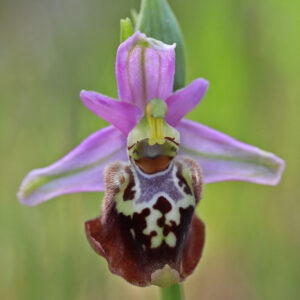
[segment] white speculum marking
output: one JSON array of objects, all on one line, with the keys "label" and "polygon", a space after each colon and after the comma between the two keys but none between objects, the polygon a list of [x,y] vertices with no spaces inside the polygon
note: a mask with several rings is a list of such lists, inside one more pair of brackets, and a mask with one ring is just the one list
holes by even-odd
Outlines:
[{"label": "white speculum marking", "polygon": [[[186,208],[190,206],[195,206],[196,201],[194,195],[186,194],[184,191],[184,186],[180,187],[178,181],[176,174],[178,167],[174,165],[172,173],[172,178],[170,178],[177,189],[181,192],[182,196],[181,200],[175,201],[165,192],[158,192],[147,202],[138,202],[141,193],[140,184],[134,168],[130,168],[134,176],[135,184],[132,190],[135,190],[135,195],[133,200],[124,201],[123,198],[124,192],[129,183],[129,174],[124,170],[125,181],[121,188],[120,192],[116,194],[115,198],[116,202],[116,208],[118,212],[124,214],[124,215],[133,217],[133,213],[141,213],[146,208],[150,209],[150,213],[146,218],[146,227],[143,231],[143,234],[148,235],[155,231],[156,235],[151,237],[151,248],[158,248],[164,241],[168,246],[173,247],[176,245],[176,236],[173,232],[169,232],[165,237],[163,233],[163,227],[158,226],[157,222],[163,215],[161,211],[153,208],[160,196],[162,196],[167,199],[171,206],[171,210],[165,214],[165,225],[172,225],[172,220],[178,226],[181,220],[180,208]],[[182,174],[189,184],[191,181],[191,174],[183,165],[183,170]],[[136,235],[131,232],[134,230],[130,230],[133,237]],[[191,185],[190,188],[192,190]]]}]

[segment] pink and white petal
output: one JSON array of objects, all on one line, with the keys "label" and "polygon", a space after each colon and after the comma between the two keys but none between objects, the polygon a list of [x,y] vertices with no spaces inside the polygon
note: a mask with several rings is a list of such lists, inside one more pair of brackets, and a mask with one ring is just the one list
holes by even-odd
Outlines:
[{"label": "pink and white petal", "polygon": [[125,102],[129,102],[136,105],[144,110],[145,107],[148,101],[154,98],[166,99],[172,93],[175,69],[175,44],[171,45],[168,45],[156,40],[147,37],[143,34],[137,31],[123,43],[119,47],[116,60],[116,75],[118,87],[119,99]]},{"label": "pink and white petal", "polygon": [[181,138],[180,151],[180,155],[187,155],[198,162],[203,172],[204,182],[207,183],[232,180],[247,181],[260,184],[273,185],[278,184],[280,180],[285,167],[285,162],[273,154],[262,150],[256,147],[240,142],[225,134],[208,127],[189,120],[182,120],[177,128],[179,130]]},{"label": "pink and white petal", "polygon": [[106,165],[110,162],[118,160],[127,160],[126,149],[126,137],[118,130],[111,125],[94,133],[87,138],[79,145],[64,157],[48,167],[39,169],[32,170],[25,178],[22,183],[18,195],[19,200],[22,204],[29,205],[36,205],[55,197],[65,194],[83,192],[104,191],[104,184],[103,171]]},{"label": "pink and white petal", "polygon": [[134,128],[143,115],[143,111],[138,107],[130,103],[120,102],[99,93],[91,91],[81,90],[80,96],[84,104],[93,112],[100,117],[113,125],[120,130],[127,136],[130,131]]},{"label": "pink and white petal", "polygon": [[166,117],[166,121],[171,125],[175,127],[179,124],[180,120],[188,113],[195,108],[202,99],[207,91],[209,85],[208,81],[202,78],[198,78],[190,83],[189,85],[182,89],[177,91],[172,95],[167,98],[166,102],[168,106],[168,113]]}]

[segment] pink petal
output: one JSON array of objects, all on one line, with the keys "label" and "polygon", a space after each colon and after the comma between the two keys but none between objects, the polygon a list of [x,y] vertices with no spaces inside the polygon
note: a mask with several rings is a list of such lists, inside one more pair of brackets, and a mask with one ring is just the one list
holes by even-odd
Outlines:
[{"label": "pink petal", "polygon": [[168,106],[168,113],[166,117],[166,121],[171,125],[175,127],[179,124],[180,120],[188,113],[195,108],[202,99],[207,91],[209,85],[208,81],[202,78],[200,78],[193,81],[187,86],[183,89],[179,90],[172,95],[167,98],[166,102]]},{"label": "pink petal", "polygon": [[19,190],[18,197],[21,203],[27,205],[36,205],[50,199],[64,194],[93,191],[104,191],[103,171],[107,163],[118,160],[126,160],[126,139],[120,131],[110,126],[92,134],[79,145],[63,158],[51,165],[45,168],[32,170],[24,179]]},{"label": "pink petal", "polygon": [[240,142],[229,136],[208,127],[189,120],[182,120],[177,128],[179,130],[181,138],[180,149],[180,154],[187,155],[191,158],[197,161],[202,169],[204,178],[204,182],[208,183],[220,181],[237,180],[269,185],[274,185],[278,184],[280,180],[285,167],[284,161],[273,154],[259,149],[253,146]]},{"label": "pink petal", "polygon": [[119,95],[119,99],[125,102],[129,102],[136,105],[144,110],[145,107],[148,101],[154,98],[166,99],[172,92],[175,69],[175,45],[167,45],[159,41],[149,38],[137,31],[136,33],[119,46],[116,62],[116,73]]},{"label": "pink petal", "polygon": [[142,110],[136,106],[130,103],[120,102],[101,94],[92,91],[88,91],[82,90],[80,96],[85,105],[93,112],[100,117],[113,125],[120,130],[127,136],[130,131],[134,128],[137,123],[141,118],[143,114]]}]

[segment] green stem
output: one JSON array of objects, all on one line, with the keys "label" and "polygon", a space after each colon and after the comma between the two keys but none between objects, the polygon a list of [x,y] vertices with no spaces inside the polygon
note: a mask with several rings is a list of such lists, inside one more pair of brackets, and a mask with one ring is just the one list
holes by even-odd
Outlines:
[{"label": "green stem", "polygon": [[183,295],[182,288],[179,284],[175,284],[171,286],[166,288],[161,288],[161,300],[183,300]]}]

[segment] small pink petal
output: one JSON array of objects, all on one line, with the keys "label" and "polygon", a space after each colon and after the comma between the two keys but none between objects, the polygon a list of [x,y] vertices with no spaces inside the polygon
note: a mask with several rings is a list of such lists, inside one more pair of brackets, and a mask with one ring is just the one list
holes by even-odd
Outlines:
[{"label": "small pink petal", "polygon": [[183,89],[179,90],[172,95],[167,98],[166,102],[168,106],[168,113],[166,117],[166,121],[171,125],[175,127],[179,124],[180,120],[188,113],[195,108],[202,99],[207,91],[209,85],[208,81],[202,78],[200,78],[193,81],[187,86]]},{"label": "small pink petal", "polygon": [[121,102],[108,97],[96,92],[82,90],[80,96],[84,104],[93,112],[100,117],[113,125],[120,130],[127,136],[130,131],[134,128],[137,123],[141,118],[143,114],[142,110],[136,106],[130,103]]}]

